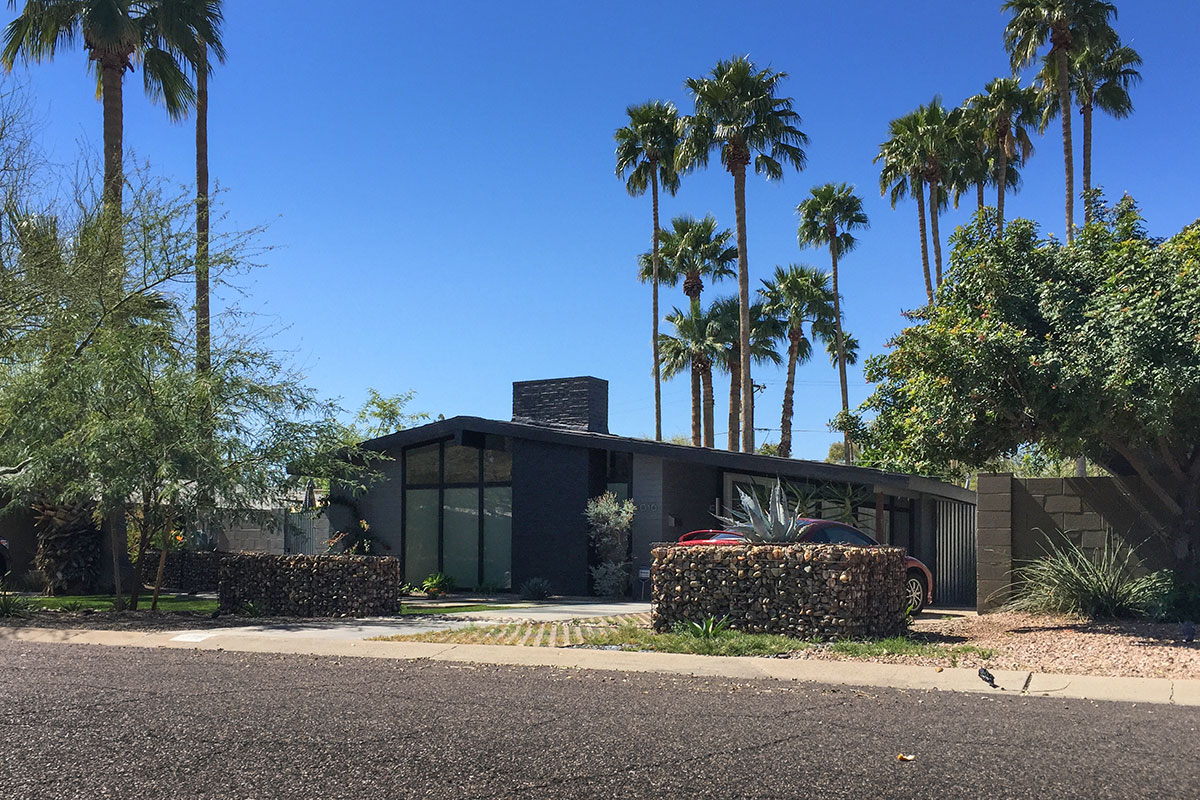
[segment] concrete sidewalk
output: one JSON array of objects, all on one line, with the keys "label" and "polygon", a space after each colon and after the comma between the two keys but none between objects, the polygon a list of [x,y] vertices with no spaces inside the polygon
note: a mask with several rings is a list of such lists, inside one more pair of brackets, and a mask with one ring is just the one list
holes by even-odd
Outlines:
[{"label": "concrete sidewalk", "polygon": [[233,634],[228,630],[139,632],[0,627],[1,641],[57,642],[155,648],[189,648],[246,652],[349,656],[396,659],[659,673],[743,679],[771,679],[853,686],[1037,696],[1193,706],[1200,706],[1200,680],[1109,677],[996,670],[994,674],[1000,690],[985,685],[973,670],[919,666],[847,661],[824,661],[754,657],[725,657],[562,648],[372,641],[344,638],[261,635],[245,629]]}]

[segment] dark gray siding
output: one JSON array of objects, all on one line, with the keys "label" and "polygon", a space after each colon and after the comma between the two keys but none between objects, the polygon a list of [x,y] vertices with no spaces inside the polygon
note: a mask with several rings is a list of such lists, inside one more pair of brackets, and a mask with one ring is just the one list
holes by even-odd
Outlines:
[{"label": "dark gray siding", "polygon": [[513,442],[513,515],[512,568],[514,589],[533,576],[549,580],[555,594],[587,595],[588,563],[588,532],[584,513],[589,494],[591,455],[586,449],[515,438]]},{"label": "dark gray siding", "polygon": [[[368,492],[352,501],[370,526],[369,533],[383,545],[385,555],[402,557],[401,535],[403,495],[401,477],[401,461],[398,453],[395,460],[384,463],[376,469],[382,474],[380,479]],[[331,527],[331,533],[352,524],[350,508],[340,505],[331,505],[328,514]]]},{"label": "dark gray siding", "polygon": [[[663,504],[664,534],[671,539],[676,539],[682,534],[695,530],[720,528],[721,524],[712,516],[710,509],[722,492],[722,474],[719,469],[698,464],[666,460],[663,463]],[[668,517],[675,517],[679,524],[670,528]]]}]

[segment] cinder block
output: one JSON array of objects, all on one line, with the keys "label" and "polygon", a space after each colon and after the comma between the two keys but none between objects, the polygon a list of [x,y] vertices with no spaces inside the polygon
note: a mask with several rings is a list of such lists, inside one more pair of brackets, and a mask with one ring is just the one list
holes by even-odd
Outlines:
[{"label": "cinder block", "polygon": [[1007,580],[979,580],[977,584],[977,607],[978,611],[992,610],[1004,604],[1007,600],[1011,591],[1011,582]]},{"label": "cinder block", "polygon": [[976,535],[977,546],[982,547],[988,547],[1011,546],[1012,542],[1012,529],[1005,527],[1003,528],[978,528]]},{"label": "cinder block", "polygon": [[1108,543],[1108,532],[1103,530],[1086,530],[1082,532],[1081,545],[1084,549],[1101,549]]},{"label": "cinder block", "polygon": [[1008,528],[1011,523],[1011,514],[1006,511],[997,511],[977,510],[976,515],[976,521],[977,529],[990,528]]},{"label": "cinder block", "polygon": [[985,493],[1002,493],[1007,494],[1011,493],[1012,485],[1012,478],[1010,474],[982,474],[977,476],[976,486],[977,492],[981,495]]},{"label": "cinder block", "polygon": [[1064,493],[1063,484],[1063,479],[1059,478],[1030,478],[1019,480],[1030,494],[1047,496],[1050,495],[1060,495]]},{"label": "cinder block", "polygon": [[1006,512],[1010,510],[1012,506],[1012,497],[1011,493],[1001,493],[997,492],[985,493],[981,492],[978,494],[977,507],[977,511],[1001,511]]},{"label": "cinder block", "polygon": [[1103,520],[1099,514],[1094,512],[1085,512],[1083,513],[1069,514],[1064,514],[1062,518],[1062,527],[1065,530],[1076,531],[1089,531],[1104,530],[1104,525]]},{"label": "cinder block", "polygon": [[1044,502],[1044,508],[1047,513],[1082,513],[1082,502],[1080,498],[1076,496],[1066,495],[1055,495],[1053,496],[1048,496]]}]

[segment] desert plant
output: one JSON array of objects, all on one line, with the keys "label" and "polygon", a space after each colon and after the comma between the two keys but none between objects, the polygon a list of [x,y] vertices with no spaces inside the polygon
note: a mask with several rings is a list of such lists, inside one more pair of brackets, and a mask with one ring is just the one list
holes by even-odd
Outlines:
[{"label": "desert plant", "polygon": [[71,600],[61,603],[59,606],[59,610],[65,613],[69,613],[73,614],[82,612],[88,607],[82,600]]},{"label": "desert plant", "polygon": [[728,616],[717,617],[709,615],[699,622],[693,621],[680,622],[676,627],[676,633],[704,639],[714,639],[729,630],[731,622]]},{"label": "desert plant", "polygon": [[626,594],[629,584],[629,562],[627,558],[629,539],[636,508],[632,500],[619,501],[613,492],[607,492],[588,501],[584,512],[590,528],[594,565],[590,568],[594,594],[607,597],[620,597]]},{"label": "desert plant", "polygon": [[454,579],[450,576],[441,572],[436,572],[427,577],[422,584],[422,588],[425,593],[431,597],[443,596],[454,588]]},{"label": "desert plant", "polygon": [[12,592],[0,581],[0,617],[26,617],[35,609],[31,599]]},{"label": "desert plant", "polygon": [[1161,606],[1171,587],[1171,572],[1165,570],[1143,575],[1137,574],[1139,564],[1135,548],[1124,542],[1108,540],[1102,548],[1090,552],[1064,537],[1062,545],[1051,541],[1044,547],[1045,555],[1022,565],[1014,570],[1013,598],[1006,604],[1007,609],[1037,613],[1061,613],[1103,618],[1114,617],[1148,616]]},{"label": "desert plant", "polygon": [[798,536],[802,529],[797,520],[802,515],[803,507],[789,508],[781,483],[778,478],[770,493],[765,510],[753,492],[749,493],[738,487],[740,509],[734,509],[729,517],[715,516],[729,531],[741,534],[751,541],[760,542],[791,542]]},{"label": "desert plant", "polygon": [[629,587],[630,577],[628,561],[614,562],[609,561],[590,568],[594,593],[598,596],[616,598],[625,596]]},{"label": "desert plant", "polygon": [[548,597],[551,591],[551,586],[549,581],[543,578],[537,577],[533,577],[523,582],[520,587],[520,593],[522,598],[526,600],[542,600]]}]

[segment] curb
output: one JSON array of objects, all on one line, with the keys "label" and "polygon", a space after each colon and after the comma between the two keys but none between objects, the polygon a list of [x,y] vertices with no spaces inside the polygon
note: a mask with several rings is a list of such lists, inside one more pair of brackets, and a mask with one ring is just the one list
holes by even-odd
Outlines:
[{"label": "curb", "polygon": [[400,659],[516,666],[530,666],[628,672],[649,672],[692,676],[796,681],[830,685],[961,692],[1007,696],[1046,697],[1193,706],[1200,706],[1200,680],[1098,676],[994,670],[998,690],[985,685],[973,669],[947,668],[845,661],[826,661],[552,648],[358,640],[307,639],[226,634],[202,631],[138,632],[20,627],[0,629],[0,641],[77,644]]}]

